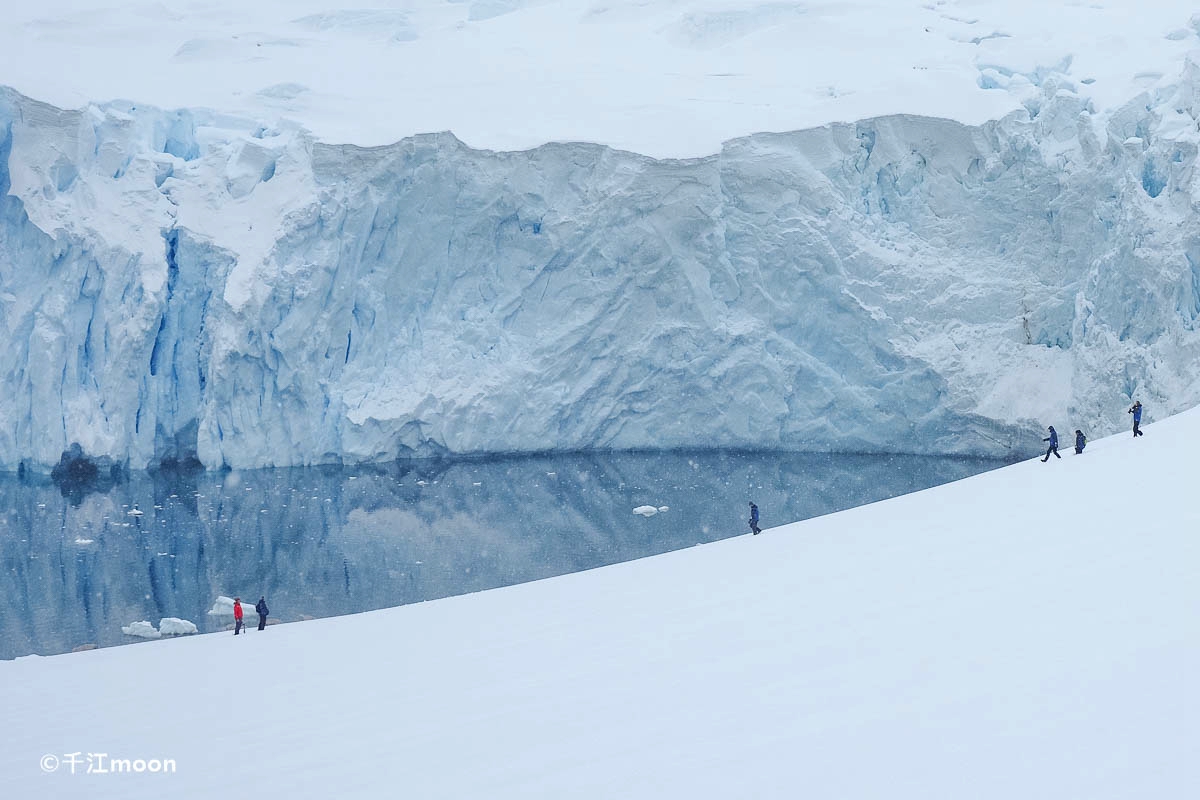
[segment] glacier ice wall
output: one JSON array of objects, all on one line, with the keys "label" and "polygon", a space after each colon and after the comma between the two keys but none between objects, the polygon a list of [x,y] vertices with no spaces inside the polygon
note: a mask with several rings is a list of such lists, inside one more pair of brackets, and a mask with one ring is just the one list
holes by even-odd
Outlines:
[{"label": "glacier ice wall", "polygon": [[707,159],[659,160],[588,144],[551,144],[526,152],[473,151],[449,134],[430,134],[371,149],[317,143],[304,131],[191,110],[165,111],[122,102],[63,111],[3,89],[0,100],[0,467],[53,465],[76,443],[86,455],[138,467],[196,458],[208,467],[276,466],[453,454],[622,448],[735,447],[1002,455],[1029,452],[1046,424],[1103,433],[1125,424],[1124,409],[1136,394],[1154,418],[1200,402],[1200,247],[1196,180],[1200,71],[1191,64],[1172,89],[1142,96],[1100,119],[1061,73],[989,76],[990,82],[1027,81],[1026,110],[979,127],[907,115],[738,139]]}]

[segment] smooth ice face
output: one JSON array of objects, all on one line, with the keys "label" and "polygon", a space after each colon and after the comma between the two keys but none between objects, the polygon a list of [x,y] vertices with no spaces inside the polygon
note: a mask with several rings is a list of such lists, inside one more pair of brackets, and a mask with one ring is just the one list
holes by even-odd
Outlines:
[{"label": "smooth ice face", "polygon": [[1100,123],[1064,74],[1028,75],[1027,109],[976,128],[938,119],[898,116],[730,141],[716,156],[691,160],[658,160],[587,144],[551,144],[526,152],[471,150],[449,134],[424,135],[374,149],[320,144],[300,128],[271,129],[219,115],[112,104],[65,112],[6,91],[0,98],[0,378],[0,465],[54,465],[74,443],[86,456],[142,467],[163,460],[243,467],[386,460],[401,456],[603,448],[737,447],[886,452],[1001,454],[1032,449],[1047,422],[1098,433],[1120,426],[1132,395],[1143,399],[1151,419],[1200,402],[1197,320],[1200,308],[1200,249],[1195,234],[1197,71],[1189,66],[1174,87],[1138,98]]}]

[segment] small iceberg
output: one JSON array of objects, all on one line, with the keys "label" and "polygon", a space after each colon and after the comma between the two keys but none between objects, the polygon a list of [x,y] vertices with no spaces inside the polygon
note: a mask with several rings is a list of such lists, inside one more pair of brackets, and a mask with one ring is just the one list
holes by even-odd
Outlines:
[{"label": "small iceberg", "polygon": [[135,507],[127,512],[127,515],[137,517],[143,516],[145,512],[141,511],[135,504]]},{"label": "small iceberg", "polygon": [[149,639],[156,639],[161,638],[161,634],[149,621],[137,621],[121,628],[122,632],[126,635]]},{"label": "small iceberg", "polygon": [[641,515],[645,517],[650,517],[656,515],[659,511],[658,507],[647,505],[642,505],[633,509],[633,513]]},{"label": "small iceberg", "polygon": [[178,618],[163,618],[160,622],[158,633],[163,636],[175,636],[195,634],[198,632],[197,626],[190,621]]},{"label": "small iceberg", "polygon": [[233,609],[234,599],[226,596],[218,596],[214,603],[213,607],[207,613],[212,616],[233,616]]}]

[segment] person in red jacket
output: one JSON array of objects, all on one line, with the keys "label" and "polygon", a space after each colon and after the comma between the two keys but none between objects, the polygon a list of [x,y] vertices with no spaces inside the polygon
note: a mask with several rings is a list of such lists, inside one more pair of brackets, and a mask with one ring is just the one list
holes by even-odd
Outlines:
[{"label": "person in red jacket", "polygon": [[243,625],[243,610],[240,602],[240,598],[235,598],[233,608],[235,623],[235,635],[238,635]]}]

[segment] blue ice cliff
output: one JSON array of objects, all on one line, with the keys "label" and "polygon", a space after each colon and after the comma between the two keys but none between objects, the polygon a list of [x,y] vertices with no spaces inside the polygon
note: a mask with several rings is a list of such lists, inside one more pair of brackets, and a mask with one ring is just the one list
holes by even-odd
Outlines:
[{"label": "blue ice cliff", "polygon": [[1200,402],[1200,216],[1197,212],[1200,73],[1191,65],[1172,89],[1142,96],[1100,120],[1063,75],[1040,75],[1023,111],[979,127],[907,115],[736,139],[707,159],[658,160],[589,144],[550,144],[525,152],[475,151],[444,132],[370,149],[316,142],[306,131],[191,110],[167,111],[121,102],[64,111],[0,89],[0,468],[49,467],[71,452],[136,468],[192,459],[212,468],[390,460],[398,457],[556,450],[705,447],[1006,455],[1029,451],[1046,424],[1098,434],[1123,424],[1129,399],[1139,397],[1153,418]]}]

